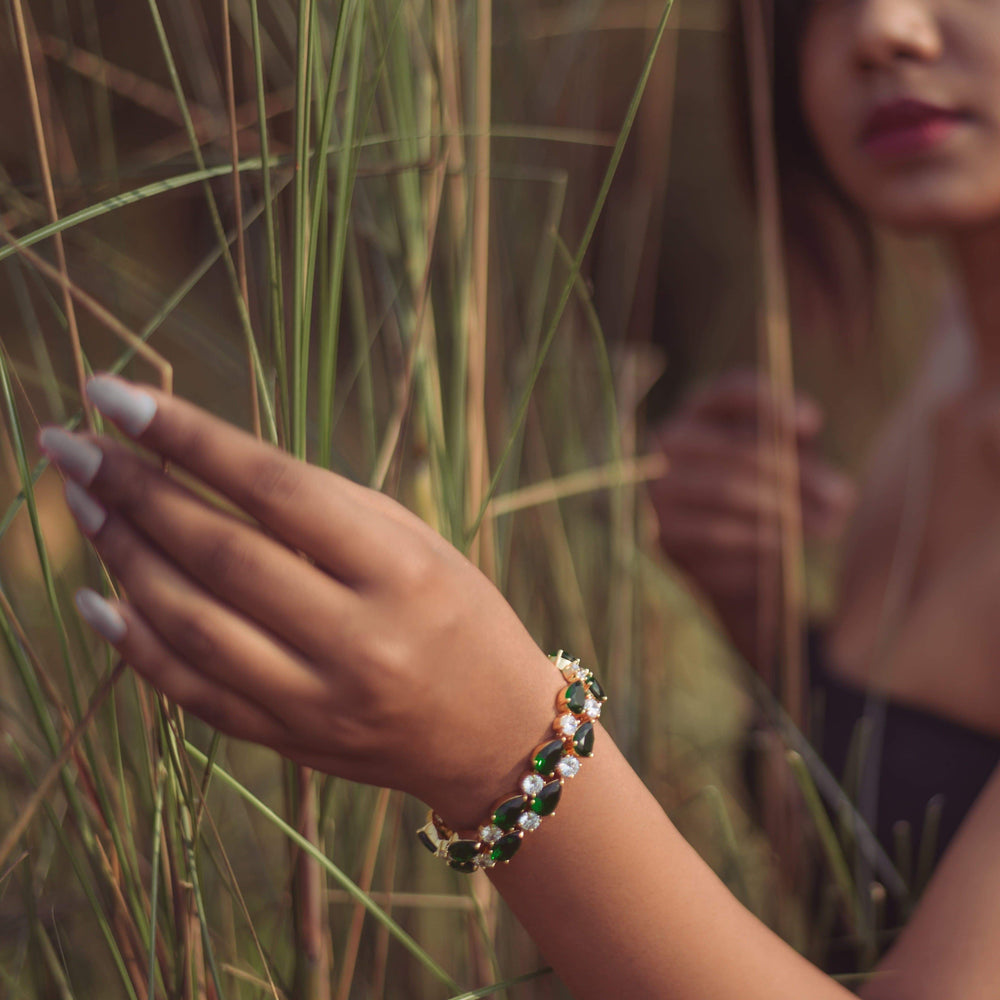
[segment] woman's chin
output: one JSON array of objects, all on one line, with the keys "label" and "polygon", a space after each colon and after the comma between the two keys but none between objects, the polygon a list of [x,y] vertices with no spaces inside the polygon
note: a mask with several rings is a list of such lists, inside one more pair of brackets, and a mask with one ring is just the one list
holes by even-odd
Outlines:
[{"label": "woman's chin", "polygon": [[889,186],[885,189],[872,188],[864,197],[858,199],[873,219],[883,226],[906,236],[948,235],[956,230],[980,227],[1000,218],[1000,186],[994,182],[995,190],[983,190],[983,186],[959,182],[946,185],[917,187],[917,190]]}]

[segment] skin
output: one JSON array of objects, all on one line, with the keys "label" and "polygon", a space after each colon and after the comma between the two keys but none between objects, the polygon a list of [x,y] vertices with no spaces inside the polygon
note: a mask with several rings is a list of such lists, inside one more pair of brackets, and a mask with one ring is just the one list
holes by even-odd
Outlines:
[{"label": "skin", "polygon": [[[801,84],[803,111],[819,151],[845,193],[874,218],[899,230],[927,233],[991,226],[1000,212],[1000,64],[1000,6],[974,0],[867,0],[861,3],[820,0],[812,6],[801,45]],[[901,98],[912,98],[961,113],[965,118],[943,142],[915,155],[885,158],[872,153],[861,140],[867,119],[881,103]]]},{"label": "skin", "polygon": [[[967,315],[947,323],[930,348],[922,374],[881,437],[850,539],[838,614],[831,631],[832,666],[849,680],[882,688],[893,697],[1000,736],[1000,696],[992,654],[1000,639],[992,601],[1000,571],[991,540],[1000,536],[996,505],[1000,474],[995,447],[1000,420],[994,397],[1000,384],[1000,301],[995,274],[1000,224],[1000,4],[962,0],[871,0],[862,4],[818,3],[808,23],[802,45],[802,105],[818,146],[842,189],[878,221],[902,231],[936,234],[950,252]],[[957,113],[960,121],[938,142],[908,157],[881,157],[861,140],[866,120],[880,101],[914,98]],[[889,579],[898,532],[886,529],[901,522],[915,467],[923,460],[931,463],[922,490],[927,504],[921,533],[912,543],[912,572],[905,588],[894,593]],[[946,661],[960,665],[946,677],[939,666]]]},{"label": "skin", "polygon": [[[81,438],[100,451],[100,465],[92,479],[81,482],[109,515],[91,541],[131,598],[118,608],[129,629],[120,650],[155,686],[218,729],[271,747],[297,762],[355,780],[406,790],[432,804],[456,829],[474,825],[519,775],[526,754],[520,737],[526,729],[537,744],[552,730],[552,668],[493,585],[425,523],[384,496],[284,456],[190,405],[150,391],[158,401],[157,417],[140,442],[236,504],[245,518],[214,508],[151,462],[109,438]],[[481,719],[468,706],[502,702],[508,709],[493,725],[497,742],[473,771],[455,756],[454,747],[481,744]],[[435,713],[412,710],[415,688]],[[434,736],[439,725],[450,735],[447,741]],[[58,449],[49,453],[67,468]]]},{"label": "skin", "polygon": [[[487,579],[419,520],[385,497],[291,458],[183,401],[143,386],[156,403],[155,417],[135,441],[154,456],[146,459],[106,436],[44,434],[43,445],[59,467],[105,515],[79,524],[128,596],[114,604],[127,629],[113,645],[141,675],[181,706],[232,736],[268,745],[299,762],[351,779],[395,787],[424,799],[457,829],[474,828],[499,796],[510,793],[531,749],[549,734],[560,678]],[[496,868],[490,876],[579,1000],[624,996],[669,996],[681,1000],[721,997],[838,999],[849,997],[742,908],[678,833],[603,730],[598,754],[574,779],[556,816],[527,838],[513,865]],[[163,458],[236,506],[235,515],[211,504],[161,470]],[[505,702],[507,722],[482,740],[480,719],[467,708],[494,697]],[[565,845],[586,842],[586,857]]]},{"label": "skin", "polygon": [[[389,499],[283,454],[178,398],[140,388],[157,405],[149,426],[131,436],[151,457],[137,455],[111,437],[43,432],[43,445],[59,468],[88,497],[88,517],[72,504],[83,532],[128,594],[113,604],[126,629],[111,636],[114,646],[142,676],[182,706],[233,736],[268,745],[298,761],[352,779],[399,788],[431,803],[452,825],[465,829],[481,819],[497,793],[508,793],[530,747],[546,736],[560,679],[490,583],[422,523]],[[741,906],[679,834],[603,730],[596,753],[570,785],[557,814],[527,839],[512,865],[494,868],[489,876],[578,1000],[605,1000],[609,996],[760,1000],[846,1000],[851,994],[810,965]],[[918,960],[943,933],[997,923],[992,873],[1000,874],[992,839],[1000,803],[1000,780],[963,832],[946,878],[935,877],[912,950]],[[957,947],[934,980],[947,996],[951,982],[960,983],[964,1000],[993,997],[996,963],[989,948],[970,958]],[[481,702],[485,691],[519,699],[486,744],[467,705]],[[916,977],[912,992],[889,990],[890,975],[876,998],[931,999]],[[200,488],[193,492],[162,471],[164,459]],[[226,510],[203,498],[224,497]],[[567,844],[587,844],[584,854]]]}]

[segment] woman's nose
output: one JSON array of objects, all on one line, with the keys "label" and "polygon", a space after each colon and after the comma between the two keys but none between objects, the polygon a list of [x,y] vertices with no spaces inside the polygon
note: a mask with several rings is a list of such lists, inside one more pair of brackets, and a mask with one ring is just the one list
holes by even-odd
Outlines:
[{"label": "woman's nose", "polygon": [[862,0],[857,29],[857,56],[864,68],[881,68],[903,60],[934,62],[941,55],[942,39],[933,3],[926,0]]}]

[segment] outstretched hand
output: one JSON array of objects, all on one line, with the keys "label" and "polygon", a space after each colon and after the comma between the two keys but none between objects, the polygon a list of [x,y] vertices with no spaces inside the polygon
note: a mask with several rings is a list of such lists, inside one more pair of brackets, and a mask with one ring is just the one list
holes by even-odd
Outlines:
[{"label": "outstretched hand", "polygon": [[521,772],[528,750],[547,735],[558,677],[497,589],[466,559],[423,522],[388,497],[293,458],[176,397],[105,375],[87,383],[92,403],[143,448],[183,470],[248,517],[224,510],[128,447],[106,436],[43,429],[39,445],[67,477],[66,497],[79,525],[124,589],[126,599],[109,603],[87,590],[76,601],[83,614],[143,677],[182,707],[228,734],[270,746],[295,761],[354,780],[402,789],[432,805],[456,829],[472,827]]}]

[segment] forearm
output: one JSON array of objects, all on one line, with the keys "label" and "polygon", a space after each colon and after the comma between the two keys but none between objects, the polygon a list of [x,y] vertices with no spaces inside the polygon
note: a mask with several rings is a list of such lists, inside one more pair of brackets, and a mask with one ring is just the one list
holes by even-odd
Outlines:
[{"label": "forearm", "polygon": [[845,1000],[851,995],[801,957],[743,908],[683,839],[603,730],[594,757],[568,785],[557,814],[529,836],[512,864],[495,868],[490,877],[577,1000],[606,1000],[611,996],[681,1000]]},{"label": "forearm", "polygon": [[865,1000],[939,1000],[948,996],[965,1000],[996,1000],[1000,979],[1000,854],[997,850],[997,832],[1000,828],[1000,768],[994,774],[943,859],[911,920],[861,993]]}]

